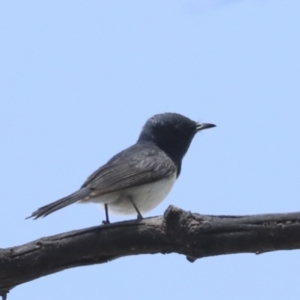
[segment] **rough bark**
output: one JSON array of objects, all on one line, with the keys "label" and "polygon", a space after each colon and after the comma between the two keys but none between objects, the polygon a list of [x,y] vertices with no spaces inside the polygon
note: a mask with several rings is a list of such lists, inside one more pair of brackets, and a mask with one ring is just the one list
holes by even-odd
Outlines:
[{"label": "rough bark", "polygon": [[218,255],[240,253],[260,253],[279,250],[300,249],[300,213],[254,215],[250,216],[215,216],[195,214],[170,206],[162,216],[138,220],[121,222],[73,231],[39,239],[24,245],[4,249],[0,249],[0,295],[5,299],[8,292],[14,287],[22,283],[69,268],[80,266],[103,263],[129,255],[166,253],[176,253],[185,255],[190,262],[200,258]]}]

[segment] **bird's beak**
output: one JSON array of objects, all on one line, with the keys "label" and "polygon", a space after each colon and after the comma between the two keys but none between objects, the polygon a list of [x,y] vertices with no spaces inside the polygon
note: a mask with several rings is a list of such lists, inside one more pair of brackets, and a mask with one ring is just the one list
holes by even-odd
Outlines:
[{"label": "bird's beak", "polygon": [[217,126],[215,124],[205,123],[197,123],[196,126],[196,130],[197,132],[202,130],[212,128]]}]

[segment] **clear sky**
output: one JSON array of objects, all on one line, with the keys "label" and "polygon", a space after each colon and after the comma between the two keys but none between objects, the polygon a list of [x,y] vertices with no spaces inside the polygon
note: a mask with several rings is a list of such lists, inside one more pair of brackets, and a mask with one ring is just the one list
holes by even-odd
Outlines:
[{"label": "clear sky", "polygon": [[[79,187],[90,173],[108,160],[112,155],[135,142],[144,123],[153,114],[165,112],[178,112],[198,121],[215,123],[218,127],[199,134],[194,140],[183,162],[182,174],[167,199],[146,216],[161,215],[170,204],[198,213],[236,215],[300,211],[300,100],[300,4],[299,0],[179,1],[0,1],[0,97],[1,159],[0,178],[2,187],[0,229],[0,247],[16,246],[46,236],[100,224],[105,214],[97,205],[73,205],[39,221],[23,220],[35,209],[70,193]],[[244,254],[205,258],[191,264],[181,255],[145,255],[119,259],[107,264],[71,269],[24,284],[11,291],[8,300],[31,299],[174,299],[300,299],[299,281],[300,251],[283,251],[260,255]],[[113,216],[112,221],[125,219]]]}]

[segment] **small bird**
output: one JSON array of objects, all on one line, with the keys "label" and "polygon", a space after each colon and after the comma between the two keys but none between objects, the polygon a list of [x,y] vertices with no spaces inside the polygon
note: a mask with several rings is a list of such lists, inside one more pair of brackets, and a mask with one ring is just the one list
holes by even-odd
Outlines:
[{"label": "small bird", "polygon": [[138,219],[142,219],[142,213],[146,213],[156,207],[169,193],[175,181],[180,176],[182,160],[188,149],[192,140],[197,132],[206,129],[215,127],[216,125],[208,123],[197,123],[182,115],[175,113],[165,113],[155,115],[147,120],[136,143],[112,157],[107,163],[102,166],[89,176],[80,189],[69,195],[56,201],[42,207],[33,212],[28,218],[35,218],[44,217],[54,212],[75,202],[84,203],[92,202],[104,204],[106,219],[103,223],[109,223],[109,212],[121,214],[125,215],[136,214]]}]

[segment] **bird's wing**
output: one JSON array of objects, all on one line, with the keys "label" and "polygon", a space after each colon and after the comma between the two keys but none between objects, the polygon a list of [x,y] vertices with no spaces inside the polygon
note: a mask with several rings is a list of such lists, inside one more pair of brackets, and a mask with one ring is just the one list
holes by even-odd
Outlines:
[{"label": "bird's wing", "polygon": [[90,195],[83,200],[85,200],[109,193],[144,184],[157,181],[172,175],[176,172],[176,167],[172,160],[168,156],[163,153],[159,153],[156,149],[145,153],[135,153],[126,152],[126,157],[115,157],[105,165],[101,167],[92,174],[88,178],[81,188],[88,188],[91,190]]},{"label": "bird's wing", "polygon": [[37,218],[46,216],[55,211],[80,200],[83,201],[102,195],[112,192],[152,182],[154,182],[172,175],[177,171],[176,165],[173,162],[165,153],[154,146],[145,147],[142,145],[135,144],[135,145],[123,151],[116,155],[103,166],[98,169],[90,176],[79,190],[68,196],[51,203],[40,208],[31,214],[28,218]]}]

